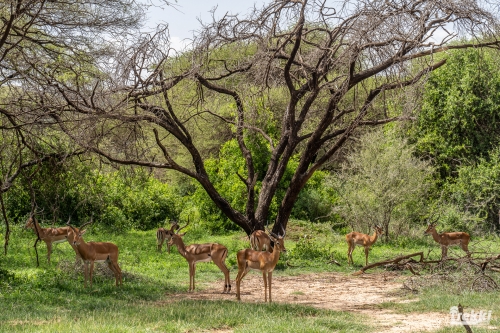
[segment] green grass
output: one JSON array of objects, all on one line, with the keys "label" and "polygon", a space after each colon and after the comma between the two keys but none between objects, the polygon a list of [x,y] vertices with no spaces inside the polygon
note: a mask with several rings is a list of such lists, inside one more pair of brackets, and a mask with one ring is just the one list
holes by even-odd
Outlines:
[{"label": "green grass", "polygon": [[[371,332],[363,316],[344,312],[321,310],[310,307],[290,304],[240,303],[235,301],[198,301],[182,299],[189,286],[187,263],[173,246],[170,254],[156,252],[155,231],[131,231],[125,234],[93,233],[91,229],[85,236],[86,241],[111,241],[118,245],[120,252],[119,263],[123,272],[123,287],[116,288],[111,274],[102,264],[94,277],[93,288],[84,289],[82,270],[74,267],[74,252],[67,242],[56,245],[49,265],[46,259],[46,248],[44,243],[38,244],[40,267],[36,268],[36,260],[33,249],[34,235],[30,232],[15,228],[12,233],[8,256],[0,256],[0,332],[199,332],[218,329],[226,329],[238,332]],[[233,285],[236,272],[236,251],[246,247],[248,242],[243,232],[220,236],[205,236],[195,230],[186,234],[185,243],[216,241],[229,247],[229,255],[226,262],[231,271]],[[197,289],[202,289],[214,281],[223,279],[223,275],[214,264],[199,263],[196,272]],[[313,270],[329,270],[331,266],[321,262],[315,267],[290,269],[282,259],[274,275],[298,274]],[[293,253],[295,242],[290,240],[289,247]],[[352,324],[352,317],[357,317],[356,324]]]},{"label": "green grass", "polygon": [[[120,252],[119,263],[123,272],[123,287],[115,288],[113,275],[104,267],[100,266],[94,280],[92,289],[83,287],[83,274],[81,268],[74,268],[74,252],[67,242],[55,245],[51,265],[47,264],[45,243],[38,244],[40,267],[37,268],[33,248],[34,236],[32,232],[14,228],[7,257],[0,254],[0,332],[206,332],[212,330],[225,330],[239,332],[370,332],[376,329],[370,326],[370,319],[360,314],[316,309],[311,307],[291,304],[248,303],[224,300],[216,301],[189,300],[184,297],[189,285],[187,263],[174,246],[169,254],[156,252],[155,231],[132,231],[122,234],[89,231],[85,236],[86,241],[111,241],[118,245]],[[354,267],[347,266],[347,249],[344,233],[335,233],[326,225],[294,221],[290,223],[285,244],[288,253],[282,255],[274,275],[297,275],[318,272],[352,273],[364,265],[364,255],[362,248],[357,248],[354,253]],[[463,293],[458,295],[434,287],[413,295],[407,292],[402,298],[418,298],[416,302],[382,304],[381,307],[400,312],[435,312],[448,313],[451,306],[461,303],[468,309],[493,310],[492,325],[500,326],[497,318],[500,313],[500,297],[498,293]],[[440,249],[431,239],[422,237],[414,239],[406,238],[387,244],[377,242],[370,253],[369,261],[374,262],[403,254],[434,249],[430,257],[437,257]],[[234,280],[237,271],[236,251],[248,247],[248,240],[242,232],[219,236],[209,236],[195,227],[185,235],[185,243],[218,242],[228,247],[229,253],[226,262],[231,271],[234,295]],[[223,275],[214,264],[202,263],[197,265],[196,280],[199,291],[215,281],[223,281]],[[339,261],[342,267],[327,263],[332,259]]]}]

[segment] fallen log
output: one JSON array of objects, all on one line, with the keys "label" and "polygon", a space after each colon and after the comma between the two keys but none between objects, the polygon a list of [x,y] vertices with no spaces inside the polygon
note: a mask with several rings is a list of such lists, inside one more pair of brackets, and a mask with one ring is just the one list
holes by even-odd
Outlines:
[{"label": "fallen log", "polygon": [[333,263],[337,265],[337,266],[341,266],[341,264],[337,261],[333,259],[330,261],[326,263],[328,264],[332,264]]},{"label": "fallen log", "polygon": [[373,268],[389,264],[397,264],[401,261],[405,259],[409,259],[416,256],[420,256],[420,258],[419,262],[423,262],[424,256],[423,252],[418,252],[412,254],[400,256],[397,257],[392,259],[374,263],[365,266],[358,271],[352,274],[355,275],[360,275],[364,273],[366,271]]}]

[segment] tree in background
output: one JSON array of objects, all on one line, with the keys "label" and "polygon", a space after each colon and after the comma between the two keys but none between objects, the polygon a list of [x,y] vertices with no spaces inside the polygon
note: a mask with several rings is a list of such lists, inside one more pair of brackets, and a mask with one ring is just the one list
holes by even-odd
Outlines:
[{"label": "tree in background", "polygon": [[[10,230],[3,197],[23,172],[28,179],[39,169],[41,163],[62,163],[71,156],[80,155],[85,151],[53,130],[53,121],[44,116],[45,102],[39,93],[48,88],[49,82],[40,77],[40,70],[60,79],[71,77],[80,79],[85,71],[95,67],[105,54],[110,54],[111,45],[109,41],[125,35],[139,26],[145,9],[132,0],[102,0],[84,1],[76,0],[62,1],[9,0],[0,2],[0,193],[0,202],[2,206],[2,215],[6,224],[5,253],[7,249]],[[69,71],[60,67],[61,63],[74,65],[74,71]]]},{"label": "tree in background", "polygon": [[[39,94],[30,100],[34,104],[44,103],[37,114],[57,123],[63,131],[80,145],[106,158],[113,163],[175,170],[198,182],[221,212],[248,233],[263,228],[270,215],[273,201],[278,205],[273,232],[282,233],[301,191],[314,174],[332,160],[348,140],[362,127],[379,125],[407,118],[407,114],[387,112],[380,101],[386,92],[404,91],[421,82],[428,74],[445,64],[446,58],[435,61],[433,55],[453,49],[476,48],[500,45],[494,38],[498,21],[497,14],[487,1],[371,1],[366,0],[333,2],[285,0],[272,2],[244,17],[228,15],[207,25],[195,36],[191,50],[181,55],[172,51],[166,27],[137,41],[114,58],[115,62],[100,63],[99,71],[85,70],[71,63],[59,63],[56,70],[78,74],[61,78],[50,68],[38,68]],[[230,198],[221,194],[208,173],[205,161],[211,156],[201,135],[204,131],[235,137],[245,168],[233,171],[246,189],[244,208],[233,207]],[[456,35],[450,34],[437,43],[429,38],[450,24],[466,34],[484,36],[484,42],[448,44]],[[255,151],[248,143],[254,135],[265,139],[268,157],[263,168],[256,166]],[[284,183],[287,167],[294,159],[298,161],[290,179]],[[285,193],[280,202],[275,202],[280,186],[285,186]]]},{"label": "tree in background", "polygon": [[418,154],[433,160],[440,173],[441,180],[457,176],[460,165],[478,161],[482,158],[488,159],[488,153],[500,143],[500,72],[498,66],[500,59],[496,52],[478,49],[456,50],[449,55],[446,67],[433,72],[430,76],[424,91],[422,109],[419,115],[417,124],[412,136],[417,145]]},{"label": "tree in background", "polygon": [[414,156],[414,147],[410,145],[404,140],[390,133],[385,133],[381,130],[363,135],[358,143],[358,148],[349,154],[336,180],[336,185],[340,198],[337,211],[351,227],[355,231],[369,232],[371,226],[376,224],[382,226],[387,240],[391,232],[396,237],[410,228],[413,223],[418,222],[427,211],[428,195],[432,185],[432,176],[433,170],[428,163]]},{"label": "tree in background", "polygon": [[447,183],[444,187],[445,200],[458,208],[457,211],[473,217],[475,221],[471,221],[470,225],[465,227],[472,229],[476,224],[479,229],[498,232],[500,229],[499,212],[500,214],[500,194],[498,190],[500,187],[500,147],[496,147],[488,156],[488,158],[481,158],[475,163],[461,166],[458,170],[458,175],[454,182]]}]

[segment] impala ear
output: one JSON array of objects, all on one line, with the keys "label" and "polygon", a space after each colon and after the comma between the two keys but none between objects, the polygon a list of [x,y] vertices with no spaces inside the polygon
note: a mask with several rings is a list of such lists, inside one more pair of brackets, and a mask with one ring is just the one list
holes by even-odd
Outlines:
[{"label": "impala ear", "polygon": [[80,231],[80,236],[83,236],[87,231],[87,229],[86,229],[82,231]]},{"label": "impala ear", "polygon": [[182,237],[187,233],[180,233],[182,234],[176,234],[181,237]]}]

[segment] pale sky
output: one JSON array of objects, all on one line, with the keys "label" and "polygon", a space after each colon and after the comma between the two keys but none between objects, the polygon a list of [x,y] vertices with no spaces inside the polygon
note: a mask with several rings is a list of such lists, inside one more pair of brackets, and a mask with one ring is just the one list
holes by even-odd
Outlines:
[{"label": "pale sky", "polygon": [[[209,22],[211,19],[210,11],[217,6],[216,16],[221,17],[227,13],[234,14],[246,14],[253,8],[254,3],[259,7],[272,0],[194,0],[178,0],[175,8],[169,6],[151,7],[148,12],[148,21],[145,25],[148,30],[153,30],[159,23],[168,23],[171,39],[175,48],[184,45],[183,40],[192,37],[194,31],[199,29],[200,25],[197,19],[198,18],[205,22]],[[161,1],[150,0],[148,1],[160,5]]]},{"label": "pale sky", "polygon": [[[255,4],[259,7],[274,0],[177,0],[175,7],[162,5],[161,0],[141,0],[141,1],[158,5],[157,7],[151,7],[147,13],[148,19],[145,25],[145,30],[152,31],[159,23],[167,23],[169,27],[170,35],[173,47],[179,51],[184,48],[185,45],[190,43],[187,39],[192,37],[194,31],[200,29],[198,18],[205,22],[211,21],[211,16],[210,12],[214,7],[218,7],[215,12],[218,19],[227,13],[232,14],[245,14],[249,13]],[[437,32],[431,40],[440,43],[445,33],[443,30]],[[174,3],[176,0],[169,0]],[[449,29],[453,30],[451,25]]]}]

